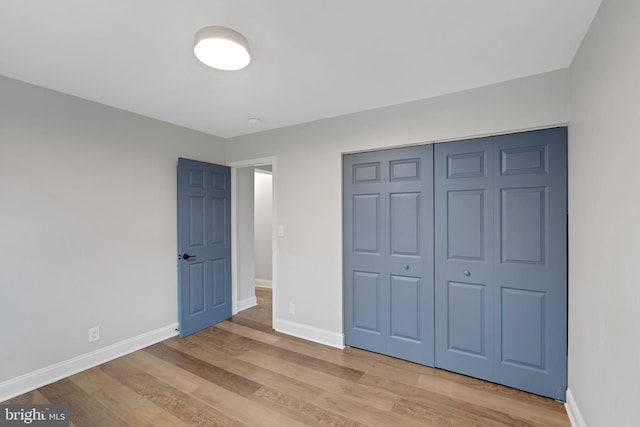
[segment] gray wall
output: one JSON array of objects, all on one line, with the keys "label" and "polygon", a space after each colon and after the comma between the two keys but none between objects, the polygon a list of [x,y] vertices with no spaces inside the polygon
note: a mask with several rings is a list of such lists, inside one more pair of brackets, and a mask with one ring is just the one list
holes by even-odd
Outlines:
[{"label": "gray wall", "polygon": [[235,262],[237,266],[236,271],[237,294],[238,308],[242,310],[255,304],[255,275],[254,242],[255,238],[254,229],[254,167],[249,167],[235,169],[236,178],[234,184],[236,188],[235,193],[236,197],[234,202],[236,206],[235,222],[234,226],[236,233]]},{"label": "gray wall", "polygon": [[271,172],[262,170],[256,168],[254,185],[255,215],[254,221],[255,227],[255,273],[256,283],[261,286],[270,287],[272,280],[272,176]]},{"label": "gray wall", "polygon": [[[156,329],[171,326],[177,321],[176,165],[178,156],[219,163],[224,162],[224,141],[219,138],[178,127],[5,78],[0,77],[0,304],[0,324],[4,325],[0,338],[0,382],[94,351]],[[88,344],[88,328],[100,326],[100,341]]]},{"label": "gray wall", "polygon": [[[562,124],[568,122],[566,71],[558,71],[436,98],[230,139],[227,144],[227,161],[239,161],[276,156],[277,166],[273,184],[277,190],[275,210],[278,224],[284,226],[286,236],[278,238],[274,280],[275,329],[334,345],[341,345],[343,341],[342,310],[341,176],[342,154],[346,152],[459,138]],[[289,302],[297,304],[295,316],[288,313]]]},{"label": "gray wall", "polygon": [[569,390],[587,426],[638,426],[637,404],[640,399],[640,280],[638,274],[640,231],[640,196],[638,170],[640,150],[640,2],[636,0],[605,0],[570,68],[569,189],[569,278]]}]

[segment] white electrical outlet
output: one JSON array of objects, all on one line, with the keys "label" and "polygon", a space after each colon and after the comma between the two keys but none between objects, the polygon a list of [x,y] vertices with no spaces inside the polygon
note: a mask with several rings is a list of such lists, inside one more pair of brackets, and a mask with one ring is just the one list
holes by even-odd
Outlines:
[{"label": "white electrical outlet", "polygon": [[290,314],[294,315],[295,313],[295,305],[294,303],[290,303],[289,306],[289,314]]},{"label": "white electrical outlet", "polygon": [[90,328],[89,331],[89,342],[92,342],[97,341],[100,339],[99,334],[99,328],[97,325],[96,327]]}]

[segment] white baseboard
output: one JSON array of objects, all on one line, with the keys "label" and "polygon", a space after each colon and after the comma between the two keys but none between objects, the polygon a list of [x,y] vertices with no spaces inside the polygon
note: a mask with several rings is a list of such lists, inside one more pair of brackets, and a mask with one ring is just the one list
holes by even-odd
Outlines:
[{"label": "white baseboard", "polygon": [[0,402],[4,401],[88,369],[159,342],[178,334],[176,330],[178,324],[174,323],[113,344],[43,368],[0,383]]},{"label": "white baseboard", "polygon": [[281,319],[275,319],[274,328],[276,331],[318,343],[341,349],[344,349],[344,335],[340,333],[337,333],[306,325]]},{"label": "white baseboard", "polygon": [[255,295],[252,297],[241,300],[240,299],[237,303],[237,311],[239,312],[255,306],[257,305],[257,299]]},{"label": "white baseboard", "polygon": [[570,389],[567,389],[566,395],[566,399],[565,408],[567,412],[572,427],[585,427],[587,426],[581,414],[576,402]]},{"label": "white baseboard", "polygon": [[272,280],[259,279],[255,279],[255,286],[260,287],[268,288],[272,288]]}]

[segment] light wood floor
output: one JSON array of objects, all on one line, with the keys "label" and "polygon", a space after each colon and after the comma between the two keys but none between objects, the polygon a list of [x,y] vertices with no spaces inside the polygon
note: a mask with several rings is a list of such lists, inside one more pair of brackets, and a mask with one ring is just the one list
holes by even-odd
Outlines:
[{"label": "light wood floor", "polygon": [[353,348],[339,350],[276,333],[271,328],[271,292],[257,287],[258,306],[242,312],[229,320],[184,339],[173,338],[17,397],[5,403],[70,403],[70,419],[73,426],[262,426],[275,427],[313,425],[334,426],[570,426],[562,403],[505,387]]}]

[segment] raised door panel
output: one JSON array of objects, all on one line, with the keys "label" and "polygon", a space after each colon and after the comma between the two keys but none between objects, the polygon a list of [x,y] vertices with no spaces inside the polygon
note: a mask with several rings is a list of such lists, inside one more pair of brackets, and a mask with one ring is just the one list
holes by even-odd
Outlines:
[{"label": "raised door panel", "polygon": [[487,328],[491,326],[492,313],[487,309],[491,307],[487,300],[486,285],[482,284],[449,282],[447,300],[448,325],[447,336],[447,351],[458,353],[477,358],[487,359]]},{"label": "raised door panel", "polygon": [[546,246],[547,213],[546,200],[546,187],[534,187],[520,188],[502,188],[500,195],[500,221],[501,251],[500,258],[502,263],[518,263],[544,265],[546,258],[545,250]]},{"label": "raised door panel", "polygon": [[227,221],[228,223],[227,213],[229,210],[227,206],[228,200],[224,197],[213,197],[211,200],[212,204],[211,233],[210,243],[214,245],[223,245],[226,243],[227,233]]},{"label": "raised door panel", "polygon": [[381,205],[380,194],[354,194],[352,201],[353,210],[352,221],[353,242],[352,249],[353,253],[366,254],[380,254],[380,223]]},{"label": "raised door panel", "polygon": [[420,256],[420,229],[422,220],[421,215],[420,193],[395,193],[390,195],[390,253],[394,255],[415,256]]},{"label": "raised door panel", "polygon": [[213,290],[212,295],[212,307],[215,308],[229,303],[230,296],[226,285],[228,276],[226,259],[222,258],[223,259],[214,259],[210,261],[211,265],[211,270],[212,279],[211,281]]},{"label": "raised door panel", "polygon": [[477,178],[483,178],[487,176],[486,172],[487,168],[487,152],[485,147],[481,146],[476,147],[480,151],[476,151],[476,148],[469,145],[467,141],[460,143],[454,143],[459,146],[463,145],[466,147],[461,150],[455,150],[459,152],[454,152],[446,154],[440,161],[444,160],[445,163],[439,166],[446,165],[446,179]]},{"label": "raised door panel", "polygon": [[205,217],[206,213],[206,200],[204,196],[196,195],[198,196],[192,196],[188,198],[188,214],[189,218],[188,233],[189,238],[188,243],[189,248],[192,249],[197,246],[204,246],[206,239]]},{"label": "raised door panel", "polygon": [[546,292],[513,289],[504,287],[501,290],[501,307],[500,322],[501,340],[500,357],[502,363],[529,370],[546,371],[546,364],[545,349],[546,345],[545,328],[546,310],[545,306]]},{"label": "raised door panel", "polygon": [[446,192],[447,203],[446,210],[447,256],[448,260],[471,260],[484,261],[486,254],[486,237],[485,233],[486,213],[486,192],[482,190],[458,190]]},{"label": "raised door panel", "polygon": [[381,289],[380,274],[376,273],[355,271],[353,274],[353,290],[354,294],[352,310],[353,314],[353,327],[361,331],[374,334],[377,336],[381,335],[380,321],[379,316],[380,310],[379,308],[381,303],[380,298]]},{"label": "raised door panel", "polygon": [[421,332],[420,319],[421,314],[420,305],[420,279],[414,277],[398,276],[392,275],[390,278],[390,297],[391,315],[390,324],[391,322],[390,333],[391,337],[402,340],[407,340],[415,342],[420,342]]},{"label": "raised door panel", "polygon": [[206,297],[207,294],[206,289],[206,281],[205,279],[206,275],[205,268],[206,264],[203,262],[194,262],[188,265],[189,272],[188,293],[188,307],[187,311],[189,316],[197,315],[205,311]]}]

